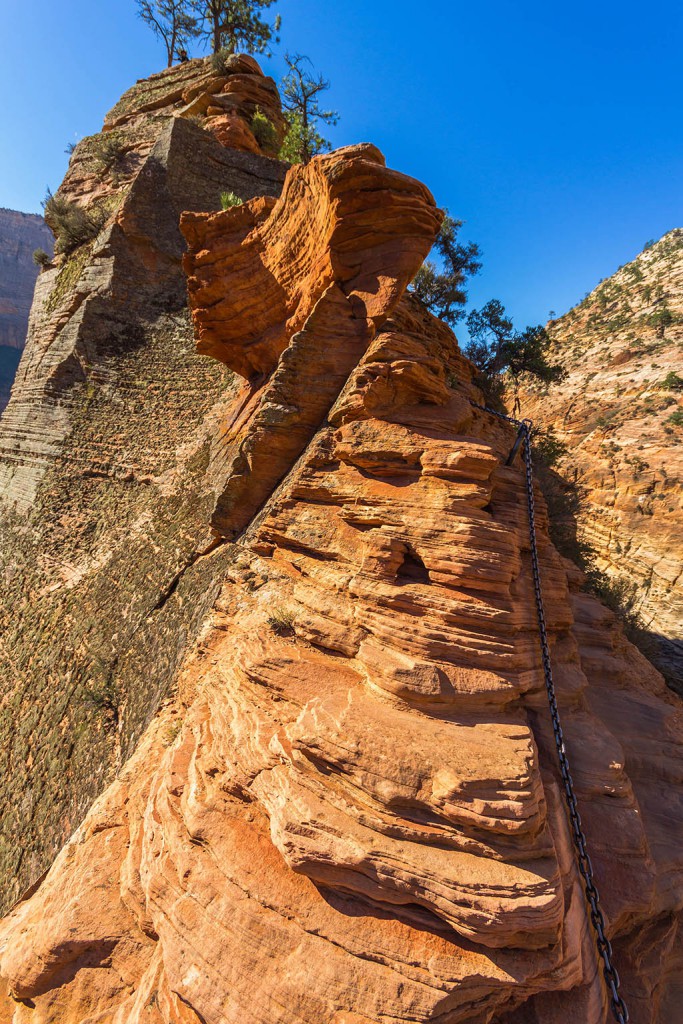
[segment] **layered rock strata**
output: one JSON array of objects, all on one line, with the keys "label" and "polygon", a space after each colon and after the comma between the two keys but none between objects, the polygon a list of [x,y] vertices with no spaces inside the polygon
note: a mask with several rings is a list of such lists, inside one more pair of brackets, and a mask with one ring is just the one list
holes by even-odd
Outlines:
[{"label": "layered rock strata", "polygon": [[[265,75],[253,57],[235,54],[224,59],[195,59],[141,81],[126,93],[105,119],[104,132],[122,134],[127,140],[136,127],[143,127],[150,117],[169,116],[192,120],[214,135],[219,142],[229,148],[260,154],[264,152],[276,157],[287,130],[277,87],[273,79]],[[270,129],[262,138],[254,125],[254,116],[258,113],[270,123]]]},{"label": "layered rock strata", "polygon": [[676,229],[650,245],[637,258],[601,284],[574,309],[549,325],[556,358],[566,366],[569,376],[562,386],[543,393],[531,391],[524,396],[524,408],[540,425],[553,427],[568,449],[558,471],[576,487],[583,502],[578,521],[580,539],[594,550],[597,565],[623,593],[649,633],[648,651],[674,686],[683,693],[683,505],[681,500],[683,475],[683,372],[681,354],[683,339],[683,229]]},{"label": "layered rock strata", "polygon": [[49,255],[52,251],[52,236],[41,216],[0,208],[0,414],[7,404],[21,353],[25,344],[29,315],[38,269],[32,258],[33,252],[41,248]]},{"label": "layered rock strata", "polygon": [[[180,225],[190,247],[184,260],[199,350],[220,360],[248,381],[235,399],[235,415],[229,418],[222,440],[230,454],[225,488],[211,523],[219,534],[234,539],[310,441],[378,328],[395,306],[430,247],[442,217],[427,189],[412,179],[386,168],[382,155],[371,145],[347,149],[291,171],[279,200],[266,199],[217,214],[185,214]],[[232,287],[224,289],[229,274]]]},{"label": "layered rock strata", "polygon": [[260,154],[225,147],[198,123],[183,116],[185,93],[216,79],[209,62],[195,61],[138,84],[122,101],[110,130],[79,142],[57,199],[68,210],[81,209],[102,226],[90,239],[60,255],[39,277],[27,344],[12,397],[0,424],[0,898],[5,908],[41,874],[134,745],[175,677],[184,649],[212,601],[217,584],[204,570],[203,554],[215,543],[208,524],[224,481],[212,458],[220,423],[237,387],[234,374],[195,353],[181,260],[185,245],[178,226],[181,211],[219,210],[223,190],[246,199],[279,194],[287,166]]},{"label": "layered rock strata", "polygon": [[[479,397],[452,333],[400,292],[418,242],[396,245],[394,191],[377,151],[361,147],[291,171],[279,205],[256,199],[225,216],[186,219],[192,299],[200,340],[251,377],[220,426],[224,493],[238,476],[241,506],[257,510],[243,526],[228,516],[227,541],[203,558],[206,575],[220,590],[181,671],[177,696],[164,706],[115,782],[97,801],[36,892],[18,904],[0,929],[1,1022],[32,1024],[195,1024],[380,1024],[436,1020],[442,1024],[604,1024],[607,1015],[563,807],[539,657],[521,466],[505,464],[514,436],[508,427],[470,403]],[[580,576],[551,546],[540,493],[540,558],[557,686],[582,814],[634,1024],[664,1024],[679,1007],[683,887],[682,710],[657,673],[625,639],[611,612],[579,590]],[[334,259],[336,223],[312,215],[347,171],[364,210],[363,180],[388,198]],[[327,411],[330,349],[350,353],[344,322],[365,323],[349,374]],[[233,324],[244,315],[244,282],[252,274],[269,312],[240,343]],[[284,286],[278,258],[291,223],[302,224],[296,253],[304,254]],[[432,224],[434,205],[421,187],[402,178],[398,191],[418,207],[417,223]],[[277,465],[266,497],[261,490],[269,436]],[[281,413],[297,443],[282,444]],[[317,253],[320,277],[311,271],[306,253]],[[346,225],[343,199],[329,208]]]}]

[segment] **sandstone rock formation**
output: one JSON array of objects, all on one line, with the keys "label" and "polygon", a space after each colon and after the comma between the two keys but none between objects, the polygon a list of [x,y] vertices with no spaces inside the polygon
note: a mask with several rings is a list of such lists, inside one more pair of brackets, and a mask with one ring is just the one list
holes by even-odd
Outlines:
[{"label": "sandstone rock formation", "polygon": [[[249,55],[233,55],[220,62],[217,68],[214,60],[192,60],[141,81],[125,94],[104,120],[104,131],[119,134],[127,141],[136,129],[143,129],[150,115],[156,117],[165,115],[191,120],[199,124],[229,148],[276,156],[285,135],[286,127],[278,91],[273,79],[264,75],[258,63]],[[254,132],[254,116],[259,111],[271,124],[273,132],[264,142]]]},{"label": "sandstone rock formation", "polygon": [[25,344],[29,315],[38,268],[33,262],[32,253],[40,247],[50,255],[52,251],[52,236],[41,216],[0,208],[0,414],[6,406],[22,350]]},{"label": "sandstone rock formation", "polygon": [[683,229],[675,229],[653,244],[592,292],[580,305],[549,326],[556,355],[569,369],[568,381],[544,394],[528,393],[524,401],[525,411],[543,425],[554,427],[559,438],[568,444],[568,453],[560,464],[560,473],[577,485],[585,501],[579,520],[580,537],[594,549],[598,566],[634,601],[634,609],[651,635],[651,651],[672,684],[683,693],[683,437]]},{"label": "sandstone rock formation", "polygon": [[[182,663],[177,686],[108,790],[98,799],[43,881],[0,925],[1,1024],[408,1024],[604,1024],[606,1011],[562,803],[539,657],[521,467],[505,465],[515,432],[471,403],[481,400],[452,332],[402,292],[433,239],[439,216],[425,188],[388,170],[373,147],[354,147],[290,171],[280,200],[256,198],[226,213],[185,216],[189,286],[199,345],[246,377],[201,417],[183,405],[185,460],[147,481],[193,525],[182,504],[184,488],[214,540],[164,602],[191,603],[202,628]],[[578,589],[580,574],[552,548],[540,496],[540,556],[557,683],[584,822],[634,1024],[665,1024],[681,1005],[683,866],[682,707],[658,674],[625,639],[612,613]],[[205,439],[203,492],[186,467],[199,450],[197,435]],[[164,560],[159,531],[138,526],[142,540]],[[136,673],[149,671],[138,635],[119,650],[136,649]],[[154,645],[157,656],[171,640],[168,628]],[[160,686],[146,678],[150,707]],[[146,522],[162,508],[149,503]]]},{"label": "sandstone rock formation", "polygon": [[[264,199],[219,214],[185,214],[180,224],[190,248],[184,262],[189,275],[189,293],[198,334],[197,350],[214,356],[248,381],[234,402],[235,414],[229,418],[224,441],[230,454],[229,472],[211,524],[221,536],[236,538],[319,428],[378,327],[395,306],[429,250],[442,217],[427,189],[412,179],[387,169],[380,153],[371,145],[347,149],[290,172],[280,200]],[[228,293],[224,288],[227,274],[232,284]]]}]

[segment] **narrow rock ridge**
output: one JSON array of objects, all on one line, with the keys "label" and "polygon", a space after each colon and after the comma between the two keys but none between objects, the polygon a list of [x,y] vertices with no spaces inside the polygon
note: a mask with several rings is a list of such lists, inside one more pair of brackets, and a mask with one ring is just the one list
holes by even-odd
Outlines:
[{"label": "narrow rock ridge", "polygon": [[[262,229],[301,216],[295,177],[321,182],[320,169],[356,159],[353,150],[289,174],[280,215],[268,201],[210,219],[188,218],[198,339],[250,372],[269,373],[278,405],[298,407],[297,429],[314,432],[297,460],[302,434],[285,456],[277,420],[270,430],[280,482],[238,539],[201,560],[221,590],[181,673],[178,694],[150,725],[136,752],[58,857],[43,884],[0,925],[1,1024],[242,1024],[403,1024],[432,1021],[442,1024],[604,1024],[607,1019],[560,790],[539,657],[521,466],[504,465],[514,437],[511,428],[473,406],[472,374],[451,332],[399,289],[400,276],[385,251],[387,290],[362,292],[365,320],[389,316],[370,337],[358,335],[358,362],[322,422],[315,387],[303,388],[294,368],[308,351],[302,333],[319,339],[320,373],[327,373],[325,344],[348,346],[349,297],[327,274],[332,254],[318,251],[321,281],[312,281],[305,257],[294,264],[288,289],[262,289],[269,318],[239,347],[230,316],[242,317],[245,265],[278,266],[278,237]],[[544,503],[538,493],[540,558],[558,694],[586,833],[635,1024],[665,1024],[679,1005],[683,890],[682,719],[680,703],[620,630],[611,612],[578,590],[579,575],[549,544]],[[257,506],[270,426],[258,388],[225,450],[246,502]],[[360,280],[386,281],[362,232],[343,253]],[[212,302],[204,304],[196,266],[219,266],[212,279]],[[371,159],[366,171],[382,181],[383,164]],[[233,459],[235,436],[248,454]],[[200,223],[204,250],[191,240]]]},{"label": "narrow rock ridge", "polygon": [[[180,225],[190,248],[184,259],[199,351],[214,356],[249,381],[236,397],[222,441],[230,452],[226,488],[219,498],[212,525],[221,535],[234,539],[248,523],[322,423],[376,331],[393,310],[432,245],[442,216],[424,185],[386,168],[382,155],[367,144],[340,150],[291,169],[280,200],[259,199],[219,214],[184,214]],[[230,291],[225,293],[225,278],[229,273]]]}]

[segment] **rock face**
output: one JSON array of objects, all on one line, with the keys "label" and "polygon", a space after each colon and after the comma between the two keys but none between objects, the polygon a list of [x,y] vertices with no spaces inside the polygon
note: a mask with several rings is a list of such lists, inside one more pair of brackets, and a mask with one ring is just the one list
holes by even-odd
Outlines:
[{"label": "rock face", "polygon": [[224,475],[213,456],[221,422],[238,386],[232,373],[195,353],[181,260],[185,246],[177,224],[182,211],[220,210],[221,192],[228,189],[244,199],[280,193],[287,166],[260,154],[226,148],[199,123],[184,117],[183,95],[215,79],[209,62],[193,61],[141,83],[125,96],[110,130],[79,142],[57,199],[105,219],[97,235],[61,256],[38,279],[28,339],[13,394],[0,424],[0,902],[6,907],[42,873],[141,735],[160,698],[174,682],[183,651],[213,599],[218,583],[205,575],[203,554],[215,543],[209,525]]},{"label": "rock face", "polygon": [[33,262],[32,255],[35,250],[41,248],[49,254],[52,250],[52,235],[41,216],[0,208],[0,414],[6,405],[26,338],[29,315],[38,268]]},{"label": "rock face", "polygon": [[[110,787],[94,805],[35,892],[26,894],[0,926],[1,1024],[408,1024],[604,1024],[607,1017],[561,797],[539,657],[521,467],[505,465],[515,433],[471,403],[481,399],[452,333],[402,292],[433,240],[439,214],[423,186],[387,170],[378,151],[364,145],[289,170],[280,200],[256,198],[226,213],[185,216],[189,286],[199,345],[245,376],[202,417],[185,411],[188,456],[205,436],[212,500],[178,467],[148,482],[179,508],[185,488],[215,540],[199,561],[203,594],[188,569],[166,603],[200,603],[201,630],[182,662],[177,686]],[[578,589],[579,573],[552,548],[540,493],[540,557],[559,698],[596,874],[635,1024],[665,1024],[681,1005],[683,850],[681,707],[659,675],[625,639],[612,613]],[[145,540],[161,563],[166,555],[149,528]],[[147,678],[149,707],[161,688]],[[137,673],[150,670],[138,652]]]},{"label": "rock face", "polygon": [[[199,351],[216,357],[249,382],[235,400],[235,416],[230,418],[224,442],[231,453],[225,488],[211,523],[221,536],[236,538],[318,429],[376,330],[394,308],[424,258],[442,218],[425,186],[386,168],[382,155],[371,145],[344,150],[291,171],[279,201],[265,199],[218,214],[185,214],[180,225],[190,246],[185,260]],[[238,269],[226,294],[225,277],[235,265]]]},{"label": "rock face", "polygon": [[560,463],[560,473],[577,485],[585,501],[579,519],[579,536],[595,550],[598,565],[634,601],[634,609],[651,635],[654,656],[672,684],[683,693],[683,408],[683,229],[676,229],[645,249],[638,257],[600,285],[575,309],[549,326],[557,357],[568,367],[568,381],[544,394],[526,394],[523,408],[541,424],[554,426],[558,437],[568,444],[568,454]]}]

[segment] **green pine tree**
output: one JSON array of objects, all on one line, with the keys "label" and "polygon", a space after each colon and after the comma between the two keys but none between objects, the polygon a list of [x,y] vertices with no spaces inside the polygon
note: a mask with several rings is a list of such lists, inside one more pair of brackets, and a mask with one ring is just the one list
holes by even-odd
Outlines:
[{"label": "green pine tree", "polygon": [[434,258],[426,260],[413,281],[413,289],[415,293],[434,315],[452,325],[458,322],[464,314],[462,308],[466,302],[465,281],[468,276],[476,274],[481,268],[479,247],[474,243],[461,244],[456,240],[463,222],[454,219],[446,212],[432,251]]},{"label": "green pine tree", "polygon": [[138,15],[164,43],[167,54],[168,67],[171,67],[175,59],[186,57],[187,49],[191,41],[199,35],[199,22],[193,11],[191,0],[137,0]]},{"label": "green pine tree", "polygon": [[278,0],[191,0],[192,6],[203,26],[203,35],[211,42],[213,54],[225,50],[231,54],[240,51],[251,53],[268,54],[271,41],[279,42],[278,33],[281,23],[279,14],[271,25],[261,17],[261,12],[271,7]]},{"label": "green pine tree", "polygon": [[289,130],[280,154],[281,158],[292,163],[308,163],[313,155],[330,150],[331,144],[318,132],[318,124],[335,125],[338,121],[338,115],[336,111],[321,109],[319,100],[320,94],[328,89],[331,84],[320,75],[315,77],[306,69],[306,63],[311,64],[309,58],[302,55],[294,55],[286,54],[285,59],[290,70],[281,83],[281,91],[283,106],[289,126]]}]

